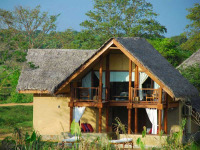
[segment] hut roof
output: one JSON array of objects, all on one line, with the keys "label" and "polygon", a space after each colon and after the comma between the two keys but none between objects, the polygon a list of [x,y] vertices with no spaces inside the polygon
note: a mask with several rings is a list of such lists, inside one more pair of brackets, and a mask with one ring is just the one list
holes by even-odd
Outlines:
[{"label": "hut roof", "polygon": [[195,97],[191,98],[191,103],[192,107],[195,111],[200,113],[200,102],[199,104],[200,100],[200,97]]},{"label": "hut roof", "polygon": [[167,87],[171,90],[175,98],[179,99],[183,98],[187,98],[198,95],[197,89],[186,80],[168,61],[143,38],[132,37],[134,38],[112,38],[105,43],[99,50],[46,50],[29,50],[27,58],[28,62],[33,62],[37,66],[38,64],[39,68],[33,70],[29,69],[24,69],[21,74],[18,85],[17,90],[27,90],[31,89],[42,90],[47,90],[53,93],[65,82],[66,82],[71,75],[83,65],[91,59],[92,59],[94,55],[103,49],[108,43],[114,39],[120,44],[135,58],[155,76]]},{"label": "hut roof", "polygon": [[71,75],[74,71],[88,59],[97,51],[95,50],[90,50],[60,49],[29,49],[28,51],[27,58],[27,62],[31,62],[35,65],[36,69],[32,69],[28,67],[24,68],[23,69],[20,76],[18,83],[17,90],[36,90],[43,91],[48,90],[49,92],[53,92],[55,87],[67,77]]},{"label": "hut roof", "polygon": [[166,86],[172,91],[175,97],[179,99],[188,97],[188,98],[199,95],[198,94],[198,90],[192,85],[188,82],[188,80],[181,75],[178,70],[173,67],[158,51],[154,49],[154,47],[150,44],[143,38],[116,38],[117,41],[126,49],[136,58],[155,76]]},{"label": "hut roof", "polygon": [[199,64],[200,67],[200,48],[198,51],[194,53],[188,58],[180,64],[177,68],[183,67],[184,68],[185,68],[192,65],[197,64]]}]

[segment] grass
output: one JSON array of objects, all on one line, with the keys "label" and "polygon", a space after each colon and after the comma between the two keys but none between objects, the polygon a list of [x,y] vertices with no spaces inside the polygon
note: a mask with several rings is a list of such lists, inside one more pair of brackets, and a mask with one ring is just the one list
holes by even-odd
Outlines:
[{"label": "grass", "polygon": [[0,107],[0,136],[4,134],[14,133],[13,132],[15,127],[23,129],[23,131],[32,131],[33,125],[33,106],[11,106],[7,107]]}]

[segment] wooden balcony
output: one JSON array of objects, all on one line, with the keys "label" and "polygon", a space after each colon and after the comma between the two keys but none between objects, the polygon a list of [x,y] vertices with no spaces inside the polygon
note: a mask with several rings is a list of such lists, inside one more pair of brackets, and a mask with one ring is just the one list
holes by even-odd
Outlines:
[{"label": "wooden balcony", "polygon": [[[131,100],[133,103],[150,104],[166,103],[166,94],[162,89],[162,94],[159,91],[159,89],[147,88],[135,88],[131,87]],[[160,97],[161,97],[161,101],[160,98]],[[161,95],[163,96],[161,96],[159,95]]]}]

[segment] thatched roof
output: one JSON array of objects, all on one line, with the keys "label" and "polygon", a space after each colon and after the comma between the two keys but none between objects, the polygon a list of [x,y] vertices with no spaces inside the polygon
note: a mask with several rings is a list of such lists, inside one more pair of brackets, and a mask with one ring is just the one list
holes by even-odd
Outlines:
[{"label": "thatched roof", "polygon": [[179,99],[188,97],[192,97],[198,95],[198,90],[192,85],[188,82],[188,80],[181,75],[178,70],[173,67],[158,51],[154,49],[152,45],[147,42],[144,38],[116,38],[117,41],[125,48],[136,58],[155,76],[166,86],[172,91],[175,97]]},{"label": "thatched roof", "polygon": [[194,97],[192,98],[191,99],[191,103],[192,107],[195,111],[200,113],[200,97]]},{"label": "thatched roof", "polygon": [[198,51],[194,53],[187,59],[180,64],[177,68],[181,68],[181,67],[185,68],[195,64],[199,64],[200,67],[200,48]]},{"label": "thatched roof", "polygon": [[[27,90],[32,89],[43,90],[47,90],[53,93],[64,83],[65,83],[72,74],[93,57],[97,53],[103,49],[113,38],[112,38],[106,42],[100,49],[96,51],[86,50],[29,50],[27,58],[29,62],[33,62],[37,66],[38,64],[39,68],[34,70],[28,69],[23,70],[20,77],[18,85],[18,90]],[[134,57],[155,76],[170,90],[177,99],[186,98],[198,95],[197,89],[186,80],[168,61],[143,38],[114,38],[117,41]]]},{"label": "thatched roof", "polygon": [[48,90],[49,92],[53,92],[55,87],[67,77],[71,75],[77,68],[93,55],[96,51],[97,50],[88,50],[58,49],[29,49],[28,51],[27,58],[27,62],[29,62],[33,63],[37,68],[37,66],[40,68],[34,69],[28,68],[24,68],[21,73],[18,83],[17,90],[38,90],[43,91]]}]

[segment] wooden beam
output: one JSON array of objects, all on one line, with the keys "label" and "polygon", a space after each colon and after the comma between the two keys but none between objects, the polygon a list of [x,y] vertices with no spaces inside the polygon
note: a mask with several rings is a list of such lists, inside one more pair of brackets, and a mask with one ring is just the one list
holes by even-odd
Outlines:
[{"label": "wooden beam", "polygon": [[109,53],[106,57],[106,100],[108,101],[110,97],[110,77],[109,64]]},{"label": "wooden beam", "polygon": [[133,103],[132,106],[133,104],[133,108],[152,108],[161,109],[166,107],[166,106],[162,104],[158,105],[157,103],[152,104],[148,103],[144,104],[146,103]]},{"label": "wooden beam", "polygon": [[[137,65],[135,65],[135,77],[134,88],[139,88],[139,69]],[[136,94],[136,96],[137,96],[137,95]]]},{"label": "wooden beam", "polygon": [[106,104],[109,106],[128,106],[129,105],[128,101],[126,102],[116,102],[116,100],[114,101],[108,101],[110,102]]},{"label": "wooden beam", "polygon": [[135,108],[135,116],[134,120],[135,126],[135,134],[139,133],[138,132],[138,108]]},{"label": "wooden beam", "polygon": [[[91,87],[94,87],[94,70],[92,68],[91,73]],[[93,94],[94,90],[92,88],[91,90],[91,97],[93,100]]]},{"label": "wooden beam", "polygon": [[109,47],[109,49],[120,49],[117,47]]},{"label": "wooden beam", "polygon": [[101,56],[100,61],[99,74],[99,102],[102,102],[102,87],[103,89],[102,81],[103,67],[103,59]]},{"label": "wooden beam", "polygon": [[161,86],[159,87],[162,87],[164,91],[165,91],[173,98],[175,97],[172,91],[166,86],[165,86],[163,82],[162,82],[152,73],[144,66],[143,67],[143,63],[142,65],[139,60],[138,60],[123,47],[119,42],[114,39],[113,38],[113,43],[129,58],[139,67],[153,80],[159,85]]},{"label": "wooden beam", "polygon": [[132,81],[132,62],[130,58],[129,61],[129,101],[131,104],[132,100],[132,83],[131,85]]},{"label": "wooden beam", "polygon": [[71,131],[71,124],[73,120],[73,107],[70,107],[70,116],[69,127],[69,131]]},{"label": "wooden beam", "polygon": [[167,129],[168,115],[168,109],[166,107],[164,110],[164,131],[166,135],[167,133]]},{"label": "wooden beam", "polygon": [[179,102],[169,102],[168,104],[168,108],[174,108],[179,106]]},{"label": "wooden beam", "polygon": [[103,109],[99,108],[99,133],[103,132],[102,131],[102,110]]},{"label": "wooden beam", "polygon": [[161,103],[162,103],[162,88],[161,87],[158,89],[159,93],[158,102]]},{"label": "wooden beam", "polygon": [[162,114],[162,110],[158,110],[158,134],[162,133],[161,132],[161,128]]},{"label": "wooden beam", "polygon": [[131,134],[131,115],[132,109],[128,109],[128,134]]},{"label": "wooden beam", "polygon": [[58,94],[60,90],[61,90],[75,78],[86,68],[91,65],[94,61],[98,59],[100,55],[101,56],[113,43],[113,40],[112,40],[107,44],[99,51],[98,51],[96,55],[95,55],[90,59],[83,65],[78,69],[77,70],[77,71],[68,78],[58,89],[55,93],[56,94]]},{"label": "wooden beam", "polygon": [[109,107],[106,107],[106,132],[109,132],[109,123],[108,125],[109,119]]},{"label": "wooden beam", "polygon": [[19,90],[18,93],[29,94],[49,94],[51,93],[47,90],[41,90],[43,91],[37,90]]},{"label": "wooden beam", "polygon": [[103,106],[103,104],[102,103],[92,102],[75,102],[72,104],[76,107],[93,107],[102,108]]}]

